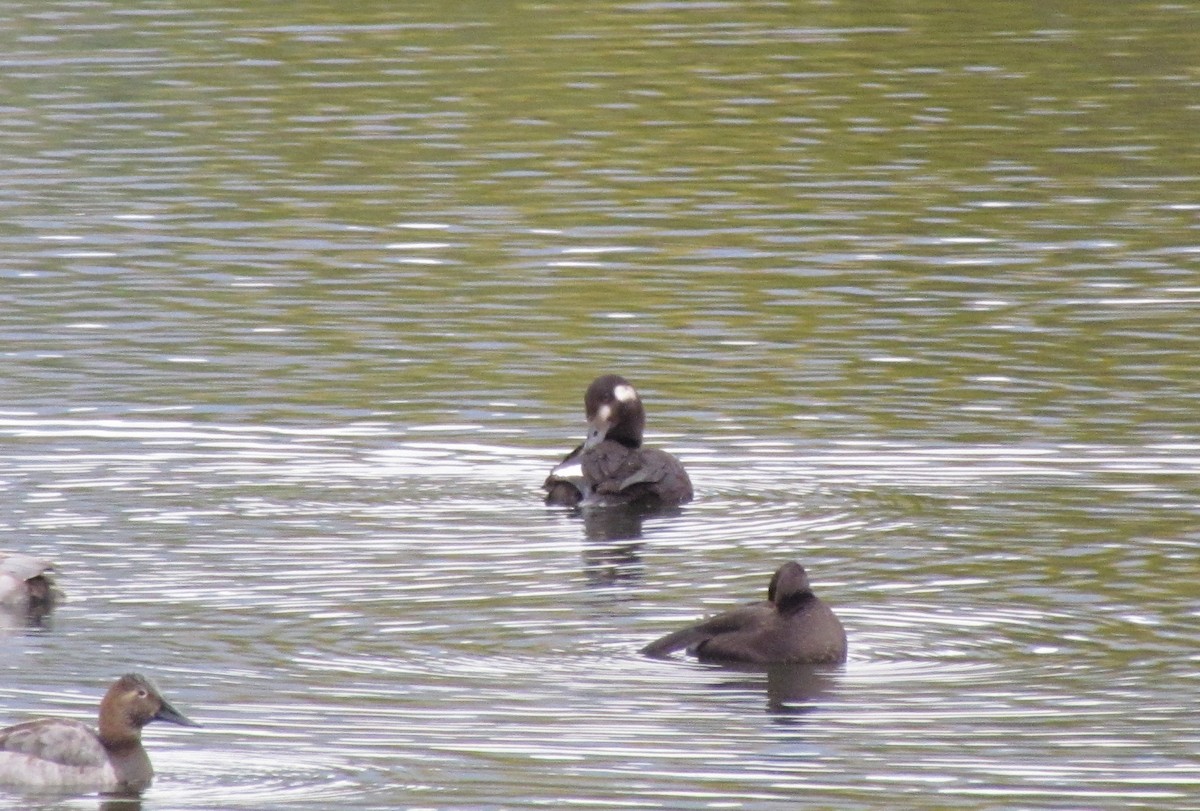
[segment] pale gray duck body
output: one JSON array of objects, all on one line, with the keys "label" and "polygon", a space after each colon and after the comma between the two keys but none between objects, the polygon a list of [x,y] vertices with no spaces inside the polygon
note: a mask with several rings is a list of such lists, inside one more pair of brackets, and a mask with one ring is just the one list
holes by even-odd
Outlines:
[{"label": "pale gray duck body", "polygon": [[160,720],[187,726],[198,726],[168,703],[152,682],[138,674],[127,674],[114,682],[101,701],[98,730],[71,719],[47,718],[20,723],[0,730],[0,784],[28,791],[51,792],[95,792],[117,794],[138,794],[151,784],[154,772],[141,741],[141,728],[152,721]]}]

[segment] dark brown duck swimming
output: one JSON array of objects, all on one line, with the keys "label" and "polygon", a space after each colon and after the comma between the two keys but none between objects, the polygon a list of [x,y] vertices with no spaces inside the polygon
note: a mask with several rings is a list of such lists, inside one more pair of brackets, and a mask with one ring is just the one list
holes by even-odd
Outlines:
[{"label": "dark brown duck swimming", "polygon": [[731,610],[665,636],[642,649],[642,653],[649,656],[662,657],[683,649],[703,661],[762,663],[840,663],[846,660],[847,642],[843,626],[831,609],[812,593],[805,569],[797,562],[787,562],[776,571],[769,584],[767,600]]},{"label": "dark brown duck swimming", "polygon": [[542,487],[547,491],[546,504],[572,506],[631,504],[648,507],[673,506],[692,500],[693,490],[689,477],[680,462],[668,452],[642,446],[646,411],[633,385],[620,376],[610,374],[597,377],[585,392],[585,411],[590,430],[586,440],[553,469]]}]

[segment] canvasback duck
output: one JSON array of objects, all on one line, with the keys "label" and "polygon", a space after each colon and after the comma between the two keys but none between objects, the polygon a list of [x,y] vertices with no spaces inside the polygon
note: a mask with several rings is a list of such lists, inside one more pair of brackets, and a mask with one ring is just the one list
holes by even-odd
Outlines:
[{"label": "canvasback duck", "polygon": [[806,571],[798,562],[787,562],[776,571],[769,584],[767,600],[731,610],[665,636],[642,649],[643,655],[662,657],[683,649],[703,661],[722,662],[817,664],[844,662],[847,654],[847,641],[843,626],[831,609],[815,596],[810,587]]},{"label": "canvasback duck", "polygon": [[589,430],[586,440],[553,468],[542,487],[547,491],[545,502],[549,505],[578,506],[628,504],[652,508],[678,505],[690,501],[693,495],[692,484],[681,463],[667,452],[642,446],[646,412],[637,392],[629,382],[619,375],[609,374],[596,378],[586,390],[584,401]]},{"label": "canvasback duck", "polygon": [[28,611],[49,608],[60,595],[53,578],[53,566],[48,560],[25,554],[0,551],[0,607],[12,611]]},{"label": "canvasback duck", "polygon": [[76,720],[47,718],[20,723],[0,730],[0,784],[28,790],[49,791],[92,791],[114,794],[138,794],[151,784],[153,769],[141,741],[141,729],[151,721],[160,720],[187,726],[199,726],[170,705],[151,681],[139,674],[128,674],[117,679],[107,691],[100,704],[98,732]]}]

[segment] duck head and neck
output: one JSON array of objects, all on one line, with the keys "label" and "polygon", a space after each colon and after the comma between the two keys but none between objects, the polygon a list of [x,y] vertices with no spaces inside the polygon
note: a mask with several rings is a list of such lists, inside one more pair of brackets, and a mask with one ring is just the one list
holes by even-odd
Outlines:
[{"label": "duck head and neck", "polygon": [[589,427],[589,432],[584,444],[584,448],[591,448],[606,440],[612,440],[632,449],[638,449],[642,443],[645,424],[645,410],[637,392],[631,384],[621,376],[609,374],[596,378],[585,392],[585,411]]},{"label": "duck head and neck", "polygon": [[784,564],[773,574],[768,587],[768,601],[774,604],[777,611],[786,614],[796,611],[815,599],[805,569],[798,563],[793,561]]},{"label": "duck head and neck", "polygon": [[101,701],[98,732],[100,740],[109,751],[140,746],[142,728],[151,721],[160,720],[186,726],[199,726],[170,705],[151,681],[139,674],[131,673],[123,676],[110,687]]}]

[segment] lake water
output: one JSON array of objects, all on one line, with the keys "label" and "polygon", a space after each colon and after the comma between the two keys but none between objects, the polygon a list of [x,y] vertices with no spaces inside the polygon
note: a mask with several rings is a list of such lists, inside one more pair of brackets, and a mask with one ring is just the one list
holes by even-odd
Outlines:
[{"label": "lake water", "polygon": [[[142,669],[203,729],[151,725],[144,736],[159,776],[139,805],[148,811],[224,808],[1107,809],[1191,809],[1200,795],[1200,732],[1194,719],[1200,657],[1200,149],[1200,7],[1187,3],[640,2],[161,4],[0,2],[0,381],[0,545],[54,558],[68,599],[39,627],[9,617],[0,636],[0,726],[49,712],[86,719],[115,675]],[[647,401],[650,442],[676,453],[692,473],[697,499],[677,514],[634,519],[544,508],[538,489],[549,467],[583,437],[582,391],[595,374],[625,374]],[[771,571],[798,559],[848,628],[850,661],[815,673],[731,669],[639,657],[640,646],[685,622],[763,595]],[[14,808],[95,809],[96,797],[31,799],[0,793]]]}]

